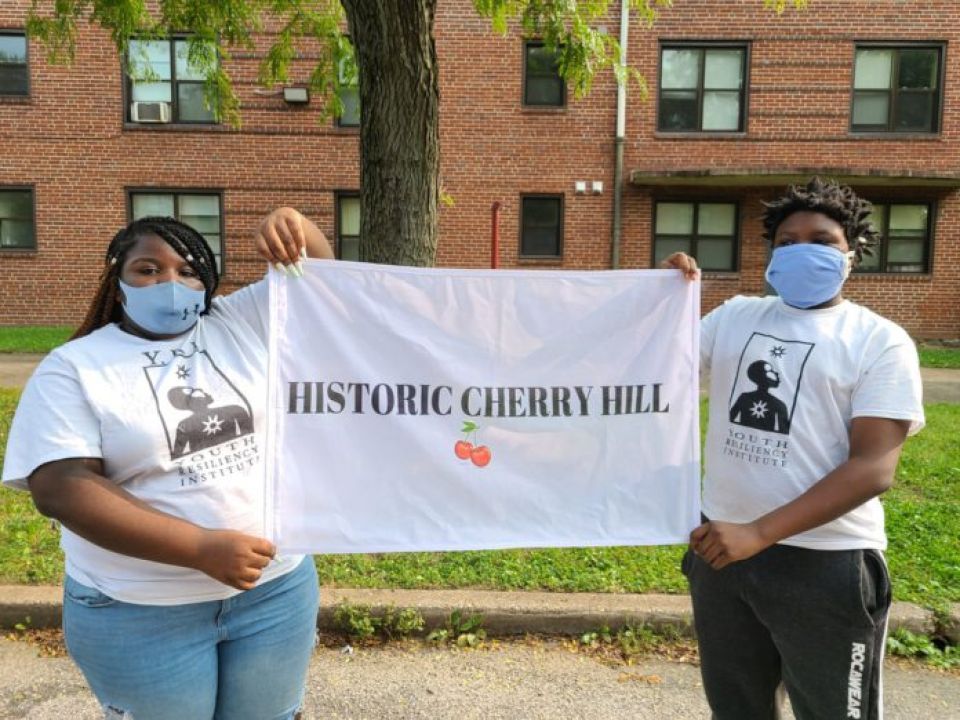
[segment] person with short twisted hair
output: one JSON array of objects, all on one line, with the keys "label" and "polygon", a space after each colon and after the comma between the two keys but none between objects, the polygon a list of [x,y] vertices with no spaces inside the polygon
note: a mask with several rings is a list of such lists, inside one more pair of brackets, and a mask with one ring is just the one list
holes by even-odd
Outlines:
[{"label": "person with short twisted hair", "polygon": [[[109,717],[132,717],[138,720],[258,720],[299,716],[308,662],[314,644],[319,597],[315,567],[309,556],[280,556],[264,534],[266,387],[268,307],[265,280],[217,297],[219,278],[214,254],[201,233],[174,218],[148,217],[132,222],[112,238],[88,313],[71,340],[44,358],[25,387],[10,430],[2,477],[4,484],[29,491],[39,512],[59,521],[66,561],[63,620],[66,645]],[[323,233],[293,209],[281,208],[264,218],[254,240],[257,252],[271,263],[296,270],[302,256],[333,257]]]},{"label": "person with short twisted hair", "polygon": [[782,197],[764,204],[763,221],[764,230],[763,238],[773,244],[777,229],[784,220],[794,213],[802,211],[819,213],[832,219],[840,225],[848,242],[855,255],[855,262],[859,264],[864,254],[871,254],[879,239],[879,233],[874,226],[871,219],[873,207],[870,202],[859,197],[849,186],[824,181],[817,176],[804,186],[790,186]]},{"label": "person with short twisted hair", "polygon": [[[883,706],[882,667],[891,588],[883,552],[887,545],[880,495],[891,486],[904,440],[925,425],[916,345],[902,328],[841,295],[851,269],[878,239],[870,220],[871,205],[846,186],[815,178],[765,205],[763,224],[773,250],[765,277],[778,295],[732,298],[705,316],[701,325],[701,374],[709,380],[710,398],[702,497],[703,522],[693,530],[681,567],[689,581],[705,691],[714,720],[773,720],[780,717],[781,690],[785,688],[797,720],[850,717],[880,720]],[[677,252],[663,266],[681,270],[691,280],[699,275],[695,259]]]}]

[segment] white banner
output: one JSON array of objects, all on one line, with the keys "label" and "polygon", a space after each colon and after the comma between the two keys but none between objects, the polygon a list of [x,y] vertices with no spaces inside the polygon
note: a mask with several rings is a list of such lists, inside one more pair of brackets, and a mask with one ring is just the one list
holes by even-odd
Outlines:
[{"label": "white banner", "polygon": [[699,523],[698,341],[699,283],[685,281],[678,271],[653,270],[593,272],[426,269],[314,260],[306,262],[304,279],[291,279],[270,271],[271,312],[268,444],[267,533],[283,552],[338,553],[686,543],[689,531]]}]

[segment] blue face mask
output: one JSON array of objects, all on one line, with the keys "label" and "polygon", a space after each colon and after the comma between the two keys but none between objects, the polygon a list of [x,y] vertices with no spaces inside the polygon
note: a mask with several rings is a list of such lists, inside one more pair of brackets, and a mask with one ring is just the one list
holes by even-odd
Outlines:
[{"label": "blue face mask", "polygon": [[195,325],[205,306],[205,291],[192,289],[178,282],[167,282],[140,287],[135,287],[119,281],[124,297],[123,307],[126,314],[135,324],[147,331],[160,335],[175,335],[185,332]]},{"label": "blue face mask", "polygon": [[775,248],[765,278],[786,304],[799,308],[806,309],[825,303],[838,295],[852,267],[853,251],[846,253],[832,247],[814,243],[803,243]]}]

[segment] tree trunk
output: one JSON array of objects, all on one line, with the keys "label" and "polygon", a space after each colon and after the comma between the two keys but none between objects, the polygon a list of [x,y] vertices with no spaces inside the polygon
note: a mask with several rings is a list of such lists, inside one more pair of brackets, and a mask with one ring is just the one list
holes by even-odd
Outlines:
[{"label": "tree trunk", "polygon": [[365,261],[401,265],[430,266],[435,262],[438,228],[439,172],[439,95],[438,70],[433,31],[436,0],[341,0],[349,22],[349,31],[356,54],[359,76],[361,114],[360,137],[361,171],[361,207],[360,256]]}]

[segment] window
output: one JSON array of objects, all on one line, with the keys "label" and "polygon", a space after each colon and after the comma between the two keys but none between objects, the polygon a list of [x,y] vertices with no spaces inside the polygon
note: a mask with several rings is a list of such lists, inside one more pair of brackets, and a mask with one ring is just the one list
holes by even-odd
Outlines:
[{"label": "window", "polygon": [[216,123],[213,111],[207,108],[205,101],[205,72],[192,63],[188,57],[189,41],[183,38],[168,40],[131,40],[128,55],[128,83],[130,103],[127,116],[128,121],[142,123],[152,122],[207,123]]},{"label": "window", "polygon": [[684,252],[695,258],[704,271],[735,271],[737,267],[737,205],[733,203],[699,202],[657,202],[655,213],[654,267],[658,266],[663,259],[675,252]]},{"label": "window", "polygon": [[879,244],[873,248],[873,255],[864,254],[856,269],[860,272],[909,273],[927,273],[929,263],[931,206],[927,204],[874,204],[872,219],[881,236]]},{"label": "window", "polygon": [[658,130],[673,132],[735,132],[744,130],[744,103],[746,56],[746,46],[727,46],[705,47],[676,46],[662,48],[659,89]]},{"label": "window", "polygon": [[133,220],[149,216],[164,216],[173,217],[190,226],[202,234],[215,254],[218,270],[222,272],[223,262],[221,203],[220,194],[209,193],[132,192],[130,196],[131,216]]},{"label": "window", "polygon": [[859,47],[856,51],[851,129],[856,132],[937,132],[939,128],[941,47]]},{"label": "window", "polygon": [[566,91],[564,80],[559,74],[557,64],[557,52],[548,50],[542,42],[527,42],[525,46],[524,69],[524,105],[535,106],[561,107],[565,105]]},{"label": "window", "polygon": [[558,258],[562,256],[563,216],[563,196],[524,196],[521,200],[522,210],[520,252],[521,257],[543,257]]},{"label": "window", "polygon": [[21,33],[0,33],[0,95],[29,95],[29,77],[27,61],[27,44],[25,35]]},{"label": "window", "polygon": [[0,194],[0,249],[22,249],[31,250],[36,248],[34,225],[34,215],[33,192],[27,189],[1,189]]},{"label": "window", "polygon": [[336,248],[337,257],[342,260],[359,261],[360,257],[359,251],[360,233],[360,196],[355,194],[342,193],[337,195],[336,199],[337,209]]},{"label": "window", "polygon": [[341,115],[336,120],[337,125],[343,127],[360,127],[360,112],[359,83],[355,64],[351,65],[344,59],[338,65],[338,77],[340,84],[338,95],[343,107]]}]

